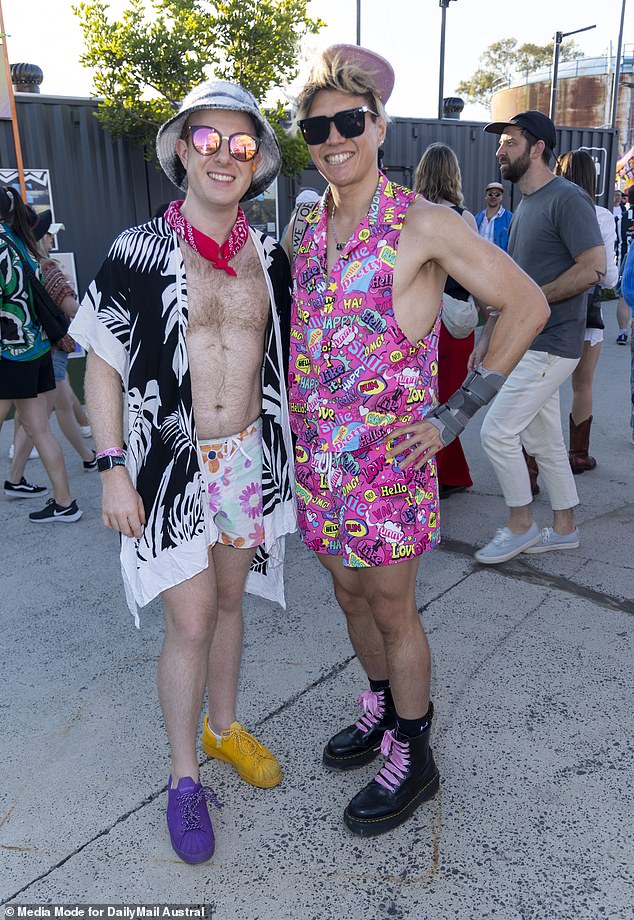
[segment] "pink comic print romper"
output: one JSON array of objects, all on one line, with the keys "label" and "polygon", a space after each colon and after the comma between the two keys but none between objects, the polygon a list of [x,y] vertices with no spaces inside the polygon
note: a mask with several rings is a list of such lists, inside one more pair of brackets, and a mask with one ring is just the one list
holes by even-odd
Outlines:
[{"label": "pink comic print romper", "polygon": [[385,436],[395,426],[416,422],[437,403],[437,354],[439,318],[428,336],[412,344],[395,321],[392,300],[393,272],[401,229],[407,209],[416,196],[412,191],[391,183],[382,173],[368,213],[342,251],[328,279],[327,274],[327,194],[311,215],[294,263],[289,385],[290,424],[296,437],[295,469],[300,531],[307,546],[317,552],[342,556],[346,567],[365,567],[396,563],[421,554],[439,542],[438,497],[435,461],[429,461],[421,470],[401,469],[399,459],[386,458]]}]

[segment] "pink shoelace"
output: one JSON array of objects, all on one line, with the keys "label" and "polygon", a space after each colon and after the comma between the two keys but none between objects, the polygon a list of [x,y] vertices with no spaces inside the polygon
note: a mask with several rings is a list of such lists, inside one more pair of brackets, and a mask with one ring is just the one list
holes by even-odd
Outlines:
[{"label": "pink shoelace", "polygon": [[385,711],[384,691],[375,692],[370,689],[363,692],[359,697],[357,702],[357,706],[363,709],[363,714],[355,724],[361,732],[366,733],[379,723],[383,716]]},{"label": "pink shoelace", "polygon": [[383,737],[380,748],[381,754],[388,758],[386,762],[375,778],[375,781],[392,793],[405,777],[410,763],[409,746],[407,741],[397,741],[394,730],[387,730]]}]

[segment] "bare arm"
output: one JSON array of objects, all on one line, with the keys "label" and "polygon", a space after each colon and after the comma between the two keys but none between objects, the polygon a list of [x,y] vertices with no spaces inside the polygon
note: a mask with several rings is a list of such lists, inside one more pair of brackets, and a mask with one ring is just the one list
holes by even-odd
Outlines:
[{"label": "bare arm", "polygon": [[[123,448],[123,399],[120,376],[115,369],[92,351],[88,353],[85,382],[86,400],[89,411],[95,444],[98,453],[113,447]],[[102,498],[102,519],[105,526],[130,537],[140,537],[145,520],[145,513],[142,500],[132,484],[128,471],[124,466],[118,466],[101,474],[103,491]]]},{"label": "bare arm", "polygon": [[79,305],[74,295],[67,294],[59,305],[62,310],[69,320],[73,319],[79,309]]},{"label": "bare arm", "polygon": [[587,290],[594,285],[602,283],[606,272],[606,262],[605,247],[601,245],[586,250],[576,257],[574,265],[557,278],[541,288],[549,303],[554,303],[571,298]]},{"label": "bare arm", "polygon": [[286,253],[289,261],[292,265],[293,254],[292,253],[292,237],[293,215],[292,215],[283,237],[280,241],[280,244]]},{"label": "bare arm", "polygon": [[[478,230],[477,224],[474,216],[470,211],[464,210],[461,216],[467,225],[477,234]],[[474,298],[477,309],[481,317],[485,316],[485,321],[488,316],[487,309],[487,305]]]},{"label": "bare arm", "polygon": [[467,224],[474,232],[478,233],[477,223],[473,214],[469,211],[465,210],[462,214],[462,218]]},{"label": "bare arm", "polygon": [[488,352],[486,364],[487,369],[508,375],[546,323],[550,313],[545,297],[540,289],[513,261],[506,253],[467,228],[464,221],[452,212],[444,209],[445,214],[430,214],[425,234],[428,240],[433,237],[432,258],[449,274],[474,295],[477,300],[490,306],[500,314],[495,325]]},{"label": "bare arm", "polygon": [[[433,260],[448,274],[454,278],[479,301],[489,305],[498,312],[486,358],[486,371],[508,376],[547,321],[550,311],[542,291],[502,250],[486,241],[467,227],[466,223],[450,210],[421,203],[411,229],[419,236],[421,264]],[[402,465],[420,468],[445,445],[438,427],[430,422],[422,422],[394,430],[387,455],[396,456],[404,453],[403,438],[407,439],[408,455]]]},{"label": "bare arm", "polygon": [[468,371],[473,371],[476,366],[483,362],[487,353],[497,318],[497,314],[492,316],[488,316],[486,322],[481,330],[479,338],[468,360],[467,367]]}]

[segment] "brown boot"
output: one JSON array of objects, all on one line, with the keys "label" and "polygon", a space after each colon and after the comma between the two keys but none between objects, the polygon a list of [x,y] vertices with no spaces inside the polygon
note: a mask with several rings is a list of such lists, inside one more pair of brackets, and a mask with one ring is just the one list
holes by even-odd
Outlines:
[{"label": "brown boot", "polygon": [[534,497],[540,493],[540,487],[537,481],[539,470],[537,462],[534,456],[528,455],[524,448],[522,448],[523,455],[528,469],[530,481],[531,492]]},{"label": "brown boot", "polygon": [[569,460],[572,471],[575,475],[594,469],[597,464],[596,459],[589,455],[588,451],[589,447],[590,431],[592,420],[592,416],[576,426],[570,414],[569,419],[570,441]]}]

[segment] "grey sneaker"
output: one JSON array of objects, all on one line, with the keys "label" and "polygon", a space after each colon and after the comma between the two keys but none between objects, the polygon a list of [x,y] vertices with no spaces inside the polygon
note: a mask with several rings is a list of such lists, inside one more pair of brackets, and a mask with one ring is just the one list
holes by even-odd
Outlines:
[{"label": "grey sneaker", "polygon": [[579,547],[579,533],[577,529],[566,535],[561,535],[555,532],[552,527],[546,527],[540,532],[538,541],[524,550],[525,553],[530,554],[542,553],[562,549],[574,549]]},{"label": "grey sneaker", "polygon": [[534,521],[528,530],[520,534],[514,534],[509,528],[505,527],[498,529],[493,539],[473,555],[478,562],[485,564],[495,564],[508,561],[538,542],[540,538],[540,533],[537,525]]}]

